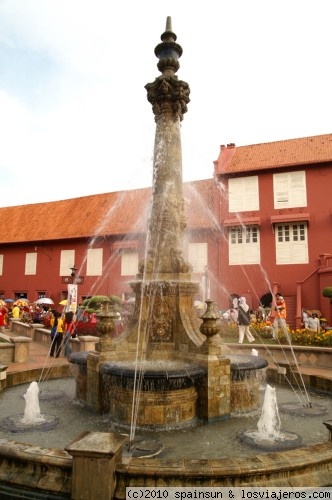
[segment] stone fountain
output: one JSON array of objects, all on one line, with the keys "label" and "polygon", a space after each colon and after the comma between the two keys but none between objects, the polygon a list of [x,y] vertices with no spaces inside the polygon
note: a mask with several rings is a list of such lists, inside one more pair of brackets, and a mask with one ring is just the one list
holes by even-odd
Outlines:
[{"label": "stone fountain", "polygon": [[[159,60],[158,65],[161,75],[146,86],[148,100],[152,105],[156,125],[153,172],[152,203],[148,229],[146,257],[140,262],[136,279],[130,285],[135,295],[135,309],[130,323],[125,333],[115,341],[110,337],[112,325],[104,326],[112,314],[108,305],[98,313],[101,340],[97,346],[97,351],[86,355],[87,379],[84,400],[98,412],[107,412],[117,424],[136,428],[167,429],[193,425],[199,421],[211,422],[238,412],[247,412],[258,408],[259,398],[256,371],[266,366],[267,362],[261,358],[252,356],[232,356],[228,347],[224,345],[220,336],[220,317],[212,301],[208,300],[206,313],[198,320],[193,304],[199,292],[199,283],[192,280],[191,266],[184,256],[183,245],[186,224],[182,186],[182,169],[180,125],[189,102],[189,85],[176,77],[183,48],[177,43],[168,17],[165,31],[161,36],[161,43],[156,46],[155,53]],[[70,361],[76,362],[74,354]],[[80,388],[77,394],[82,395]]]}]

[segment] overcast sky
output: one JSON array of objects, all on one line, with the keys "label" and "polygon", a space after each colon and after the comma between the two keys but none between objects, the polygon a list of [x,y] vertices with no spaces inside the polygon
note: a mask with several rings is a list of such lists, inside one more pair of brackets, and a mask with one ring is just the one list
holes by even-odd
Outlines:
[{"label": "overcast sky", "polygon": [[190,84],[191,100],[182,123],[183,177],[185,181],[211,177],[221,144],[235,142],[238,146],[332,133],[331,64],[332,32],[329,0],[206,0],[202,2],[179,0],[123,0],[119,2],[108,0],[0,0],[0,161],[1,183],[0,207],[57,200],[151,185],[155,123],[151,107],[146,98],[145,84],[160,76],[154,49],[165,29],[167,16],[171,16],[173,29],[183,50],[178,77]]}]

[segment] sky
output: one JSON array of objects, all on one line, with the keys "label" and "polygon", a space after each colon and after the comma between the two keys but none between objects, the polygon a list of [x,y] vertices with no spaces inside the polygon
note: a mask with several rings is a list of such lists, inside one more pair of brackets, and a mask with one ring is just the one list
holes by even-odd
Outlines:
[{"label": "sky", "polygon": [[160,75],[154,50],[165,30],[167,16],[171,16],[173,30],[183,51],[177,76],[189,84],[191,101],[181,125],[183,181],[212,178],[214,162],[219,157],[220,145],[232,142],[239,146],[332,133],[331,62],[332,37],[329,0],[206,0],[202,2],[179,0],[124,0],[120,2],[108,0],[0,0],[0,164],[1,184],[0,207],[38,203],[151,186],[155,124],[151,106],[146,97],[145,85]]}]

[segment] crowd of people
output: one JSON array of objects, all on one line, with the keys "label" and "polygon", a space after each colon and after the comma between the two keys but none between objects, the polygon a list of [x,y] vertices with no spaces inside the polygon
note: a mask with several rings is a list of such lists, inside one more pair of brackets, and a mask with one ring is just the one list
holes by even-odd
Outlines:
[{"label": "crowd of people", "polygon": [[60,312],[48,305],[29,303],[28,301],[18,300],[19,301],[0,306],[0,332],[5,334],[6,328],[9,328],[10,318],[18,319],[26,323],[40,324],[47,328],[51,328],[51,338],[50,357],[59,357],[62,350],[67,358],[71,354],[70,339],[76,337],[76,327],[79,321],[95,323],[96,318],[94,313],[88,313],[80,309],[77,310],[77,314],[71,311],[64,311]]},{"label": "crowd of people", "polygon": [[[271,328],[273,339],[277,339],[279,329],[283,330],[287,328],[287,308],[283,295],[279,292],[274,295],[270,294],[270,300],[268,304],[260,305],[256,311],[250,310],[245,297],[240,297],[234,293],[230,299],[230,308],[221,314],[224,321],[238,325],[239,343],[242,343],[245,336],[249,342],[253,342],[254,338],[249,328],[251,324],[260,323],[264,323]],[[307,329],[314,332],[321,330],[320,320],[317,313],[312,311],[303,310],[302,322],[303,328]]]},{"label": "crowd of people", "polygon": [[[75,314],[65,310],[61,313],[45,304],[30,303],[23,300],[18,300],[8,304],[0,300],[0,332],[5,334],[5,328],[9,326],[9,318],[18,319],[28,323],[39,323],[46,327],[51,329],[51,341],[50,356],[58,357],[63,348],[66,358],[71,354],[70,339],[76,336],[77,323],[83,322],[95,324],[97,320],[94,312],[88,312],[78,308]],[[238,324],[238,343],[242,344],[245,337],[251,344],[255,339],[250,329],[250,324],[261,323],[272,326],[272,339],[277,339],[279,329],[287,329],[287,313],[286,302],[279,291],[273,298],[271,294],[271,301],[268,308],[260,305],[257,311],[251,311],[245,297],[240,297],[235,294],[231,297],[231,307],[221,315],[225,322]],[[320,331],[321,327],[317,312],[303,310],[302,322],[303,328],[314,331]],[[121,325],[123,325],[132,312],[132,304],[129,300],[125,302],[123,307]],[[126,303],[131,306],[130,311],[126,309]],[[195,301],[195,309],[197,305]]]}]

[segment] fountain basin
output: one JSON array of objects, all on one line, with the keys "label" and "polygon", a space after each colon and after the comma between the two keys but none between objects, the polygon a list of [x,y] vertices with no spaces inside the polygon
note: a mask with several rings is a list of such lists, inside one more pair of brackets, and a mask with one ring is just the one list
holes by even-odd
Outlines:
[{"label": "fountain basin", "polygon": [[259,450],[269,451],[273,452],[285,450],[290,450],[299,447],[302,443],[302,437],[295,433],[286,430],[281,432],[276,439],[270,439],[266,437],[262,437],[257,430],[253,429],[250,430],[245,430],[238,434],[238,439],[242,442]]},{"label": "fountain basin", "polygon": [[258,356],[234,354],[228,354],[227,356],[230,360],[231,379],[230,388],[230,408],[231,414],[235,415],[249,412],[257,410],[260,404],[259,397],[259,387],[262,377],[261,378],[262,370],[268,366],[267,360]]},{"label": "fountain basin", "polygon": [[203,383],[203,378],[206,372],[205,368],[199,365],[180,361],[158,360],[145,360],[138,371],[134,361],[127,361],[104,363],[100,366],[103,408],[103,412],[110,414],[112,421],[123,427],[130,427],[132,420],[132,407],[134,390],[140,393],[137,421],[137,428],[149,428],[155,430],[173,429],[191,426],[197,423],[197,390],[199,385]]}]

